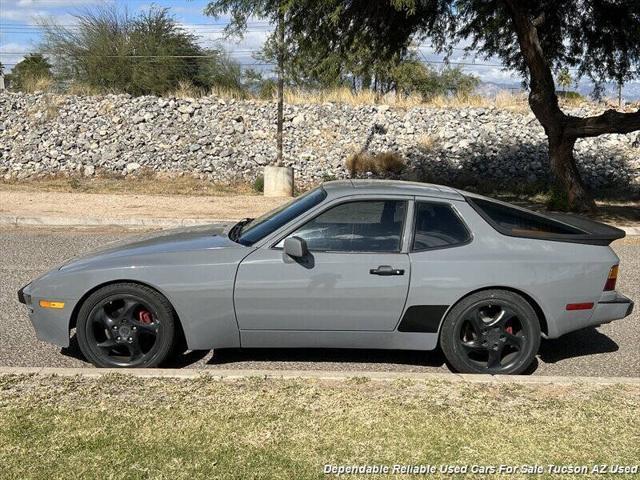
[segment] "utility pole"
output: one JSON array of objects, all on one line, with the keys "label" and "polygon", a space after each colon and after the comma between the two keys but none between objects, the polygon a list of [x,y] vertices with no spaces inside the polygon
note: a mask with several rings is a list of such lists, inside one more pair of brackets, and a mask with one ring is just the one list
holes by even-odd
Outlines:
[{"label": "utility pole", "polygon": [[278,101],[277,110],[277,153],[276,166],[280,167],[283,166],[283,120],[284,88],[284,50],[285,46],[284,39],[284,11],[281,3],[278,14],[277,34],[278,52],[278,67],[277,90]]}]

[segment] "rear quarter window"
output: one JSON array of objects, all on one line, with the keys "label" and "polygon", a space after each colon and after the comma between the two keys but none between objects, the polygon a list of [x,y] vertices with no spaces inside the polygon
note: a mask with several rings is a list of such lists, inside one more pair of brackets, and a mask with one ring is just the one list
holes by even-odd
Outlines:
[{"label": "rear quarter window", "polygon": [[412,247],[412,251],[417,251],[456,246],[464,244],[471,240],[471,234],[457,214],[450,205],[442,203],[434,203],[417,201],[416,206],[414,235]]},{"label": "rear quarter window", "polygon": [[469,198],[468,201],[477,212],[495,228],[502,233],[515,236],[538,237],[542,237],[552,235],[580,235],[586,233],[578,229],[562,223],[553,220],[529,211],[507,206],[503,204],[483,199],[473,198]]}]

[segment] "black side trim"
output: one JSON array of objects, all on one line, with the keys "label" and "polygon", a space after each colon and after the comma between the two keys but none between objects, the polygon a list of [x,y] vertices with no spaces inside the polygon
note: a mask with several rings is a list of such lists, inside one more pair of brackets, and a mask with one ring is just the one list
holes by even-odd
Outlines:
[{"label": "black side trim", "polygon": [[437,333],[440,323],[445,313],[449,307],[448,305],[414,305],[407,309],[398,327],[398,331],[403,332]]}]

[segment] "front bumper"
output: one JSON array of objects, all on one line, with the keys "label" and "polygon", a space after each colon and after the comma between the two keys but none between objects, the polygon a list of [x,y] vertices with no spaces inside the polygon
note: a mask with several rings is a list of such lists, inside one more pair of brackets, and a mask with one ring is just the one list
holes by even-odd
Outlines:
[{"label": "front bumper", "polygon": [[25,305],[29,305],[30,303],[30,297],[28,300],[27,297],[25,295],[24,291],[28,286],[27,284],[26,286],[21,288],[18,292],[18,301],[23,304]]},{"label": "front bumper", "polygon": [[63,347],[69,347],[69,323],[72,307],[76,303],[71,299],[56,299],[65,302],[65,307],[61,309],[55,309],[43,308],[39,306],[37,293],[32,297],[32,283],[18,290],[18,301],[27,306],[29,318],[32,324],[38,339],[50,343]]}]

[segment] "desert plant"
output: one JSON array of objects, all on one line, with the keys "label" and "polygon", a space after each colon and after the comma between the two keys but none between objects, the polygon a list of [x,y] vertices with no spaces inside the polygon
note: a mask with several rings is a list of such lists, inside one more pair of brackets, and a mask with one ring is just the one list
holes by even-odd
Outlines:
[{"label": "desert plant", "polygon": [[26,76],[28,77],[22,78],[18,88],[23,92],[32,93],[37,91],[46,92],[50,91],[54,84],[53,78],[49,76]]},{"label": "desert plant", "polygon": [[252,186],[254,191],[260,193],[264,192],[264,177],[260,174],[254,181]]},{"label": "desert plant", "polygon": [[193,99],[202,97],[205,93],[203,89],[195,86],[194,84],[187,80],[180,80],[176,89],[169,94],[169,95],[177,98],[188,99]]},{"label": "desert plant", "polygon": [[72,29],[51,20],[41,20],[40,27],[43,31],[43,46],[51,55],[61,76],[103,90],[123,91],[133,95],[160,94],[170,92],[178,88],[181,81],[188,81],[196,87],[207,90],[216,85],[241,88],[240,66],[218,50],[204,49],[198,42],[197,37],[186,31],[166,9],[154,7],[135,16],[131,16],[115,7],[105,7],[86,11],[76,16],[76,23]]},{"label": "desert plant", "polygon": [[350,156],[346,162],[346,166],[352,177],[354,177],[358,174],[362,174],[370,172],[374,174],[382,175],[389,174],[399,174],[406,166],[405,160],[396,152],[384,152],[373,155],[367,152],[361,151]]}]

